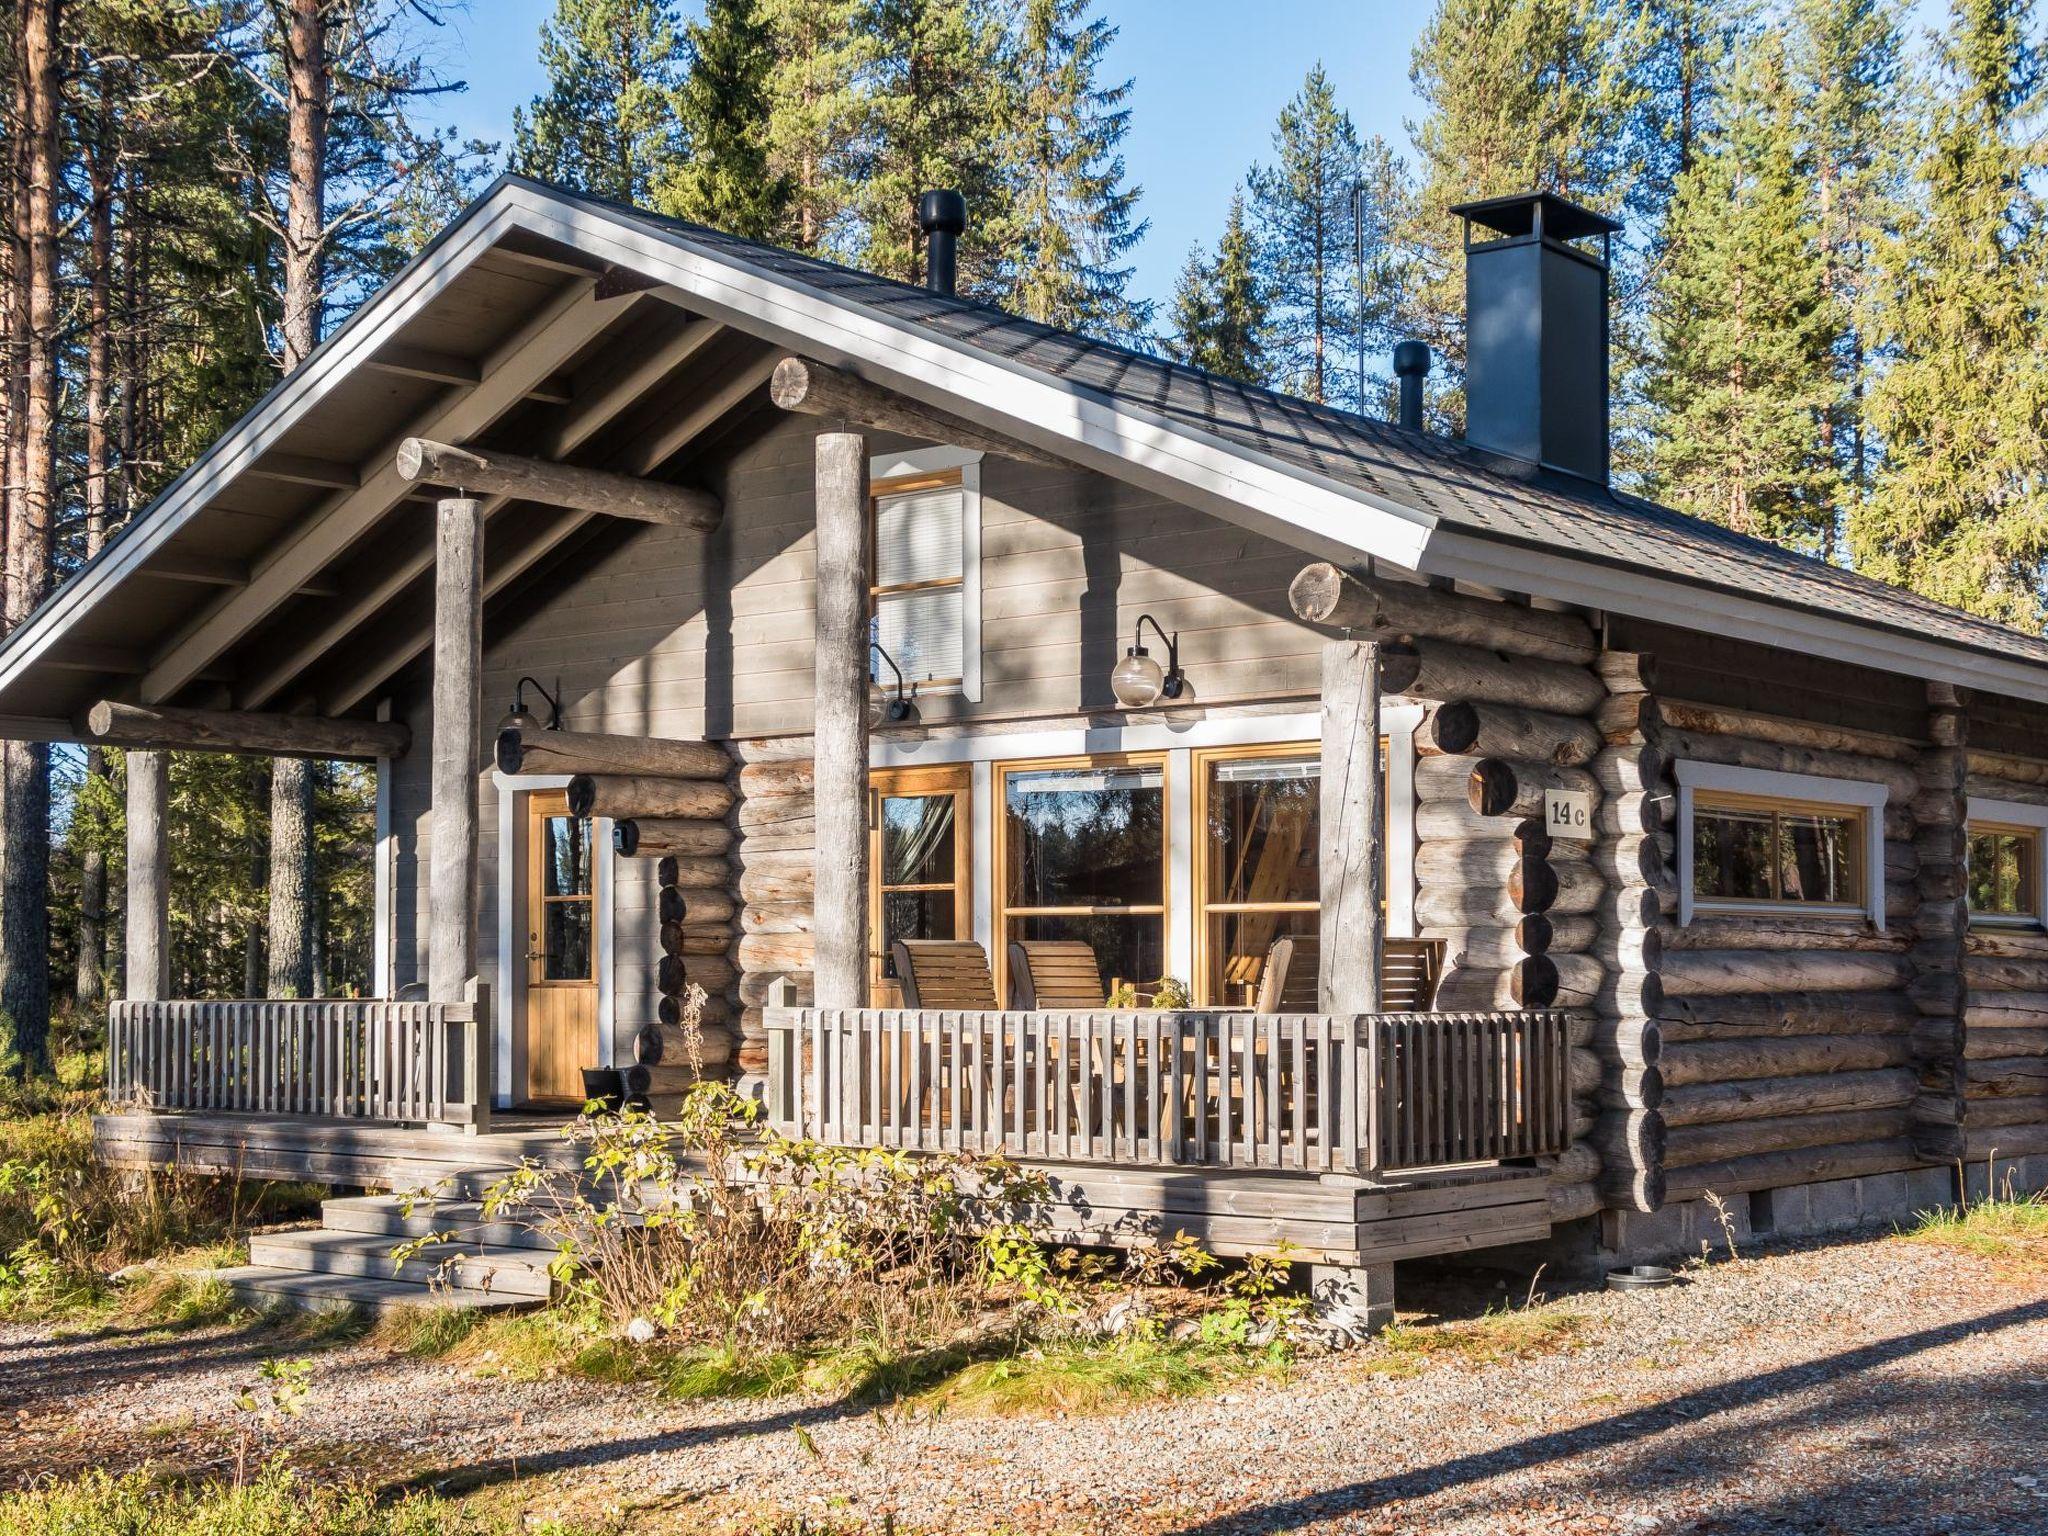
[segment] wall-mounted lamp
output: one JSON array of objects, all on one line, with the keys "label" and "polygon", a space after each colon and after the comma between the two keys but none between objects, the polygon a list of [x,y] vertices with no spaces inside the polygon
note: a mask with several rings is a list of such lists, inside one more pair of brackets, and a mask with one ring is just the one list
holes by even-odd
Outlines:
[{"label": "wall-mounted lamp", "polygon": [[500,733],[510,730],[529,731],[537,724],[537,717],[525,706],[524,689],[530,684],[549,707],[549,717],[545,728],[550,731],[562,729],[561,709],[558,694],[552,694],[531,676],[521,676],[515,688],[515,701],[511,710],[499,721],[498,728]]},{"label": "wall-mounted lamp", "polygon": [[870,704],[870,725],[910,723],[919,719],[915,702],[907,695],[904,676],[892,657],[877,642],[870,640],[871,652],[885,662],[895,677],[895,695],[884,702],[879,696]]},{"label": "wall-mounted lamp", "polygon": [[[1145,708],[1161,698],[1171,700],[1179,698],[1184,690],[1185,678],[1178,660],[1178,632],[1169,637],[1150,614],[1145,614],[1137,622],[1133,644],[1112,671],[1110,683],[1117,701],[1126,708]],[[1167,667],[1163,670],[1142,644],[1143,627],[1149,623],[1167,649]]]}]

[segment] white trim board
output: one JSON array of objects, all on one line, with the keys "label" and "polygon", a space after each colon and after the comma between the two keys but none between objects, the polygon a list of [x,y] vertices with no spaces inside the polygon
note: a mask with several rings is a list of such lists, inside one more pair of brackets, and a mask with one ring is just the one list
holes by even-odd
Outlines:
[{"label": "white trim board", "polygon": [[[961,475],[962,605],[961,624],[962,680],[957,688],[933,689],[932,693],[955,693],[972,703],[982,699],[982,527],[981,452],[946,445],[917,450],[900,450],[870,457],[870,486],[885,480],[959,470]],[[910,684],[913,697],[918,685]]]},{"label": "white trim board", "polygon": [[[1988,927],[2015,928],[2039,928],[2048,924],[2048,849],[2048,806],[1972,795],[1966,801],[1966,833],[1970,825],[1981,821],[2033,829],[2040,833],[2035,840],[2034,890],[2036,903],[2043,911],[2031,916],[2004,916],[1994,913],[1970,913],[1970,922]],[[1965,838],[1966,861],[1968,843]]]},{"label": "white trim board", "polygon": [[[524,950],[515,944],[514,914],[523,899],[515,883],[525,877],[525,796],[528,792],[566,789],[569,775],[508,775],[494,768],[490,774],[498,801],[497,980],[495,995],[495,1103],[501,1109],[512,1107],[525,1085],[525,1038],[515,1025],[525,992],[525,966],[513,962]],[[598,998],[596,1066],[617,1066],[615,961],[615,902],[616,862],[610,818],[592,818],[594,921],[596,926]]]},{"label": "white trim board", "polygon": [[[1749,795],[1793,802],[1857,806],[1865,811],[1863,914],[1878,931],[1885,931],[1883,810],[1890,796],[1886,786],[1876,783],[1681,759],[1672,766],[1678,784],[1677,875],[1680,927],[1691,923],[1697,904],[1694,892],[1694,794],[1696,790]],[[1708,903],[1709,911],[1766,914],[1785,911],[1787,905]],[[1842,910],[1816,904],[1789,904],[1819,911]]]}]

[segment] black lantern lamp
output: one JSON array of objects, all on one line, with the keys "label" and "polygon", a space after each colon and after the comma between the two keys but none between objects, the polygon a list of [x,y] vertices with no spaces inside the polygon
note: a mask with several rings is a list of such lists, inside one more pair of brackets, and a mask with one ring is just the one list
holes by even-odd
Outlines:
[{"label": "black lantern lamp", "polygon": [[[1185,688],[1185,677],[1178,660],[1178,632],[1169,637],[1152,616],[1145,613],[1137,622],[1133,644],[1111,673],[1110,684],[1119,704],[1131,709],[1145,708],[1160,699],[1173,700],[1180,697]],[[1164,671],[1142,644],[1143,629],[1148,622],[1167,648],[1167,664]]]},{"label": "black lantern lamp", "polygon": [[509,731],[530,731],[537,723],[537,717],[527,707],[524,700],[524,689],[530,685],[549,706],[549,715],[545,729],[553,731],[562,729],[561,709],[558,694],[552,694],[535,679],[529,676],[521,676],[515,688],[515,701],[513,707],[498,723],[499,734]]},{"label": "black lantern lamp", "polygon": [[892,657],[876,641],[870,640],[870,651],[885,663],[895,678],[895,695],[884,702],[878,697],[870,708],[870,725],[911,723],[919,719],[915,703],[907,694],[904,676]]}]

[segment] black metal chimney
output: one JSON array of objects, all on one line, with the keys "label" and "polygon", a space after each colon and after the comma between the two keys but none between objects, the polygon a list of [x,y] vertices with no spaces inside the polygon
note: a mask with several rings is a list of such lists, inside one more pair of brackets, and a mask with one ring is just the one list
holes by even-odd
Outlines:
[{"label": "black metal chimney", "polygon": [[918,208],[918,226],[927,239],[926,286],[931,292],[949,295],[955,292],[957,240],[966,227],[966,205],[960,193],[950,190],[929,190],[921,196]]},{"label": "black metal chimney", "polygon": [[1393,351],[1393,368],[1398,384],[1398,425],[1405,430],[1418,431],[1422,429],[1423,415],[1424,383],[1431,366],[1431,351],[1425,343],[1411,339],[1398,342]]},{"label": "black metal chimney", "polygon": [[[1455,205],[1450,211],[1464,219],[1467,272],[1466,438],[1473,446],[1606,485],[1609,478],[1608,246],[1621,224],[1549,193],[1527,193]],[[1598,237],[1597,251],[1579,243]]]}]

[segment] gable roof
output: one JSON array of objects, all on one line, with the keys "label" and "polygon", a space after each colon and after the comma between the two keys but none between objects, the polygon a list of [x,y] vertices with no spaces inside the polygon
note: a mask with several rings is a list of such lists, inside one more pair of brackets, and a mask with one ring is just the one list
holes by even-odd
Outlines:
[{"label": "gable roof", "polygon": [[[1762,641],[1867,665],[2048,701],[2048,642],[1631,497],[1553,475],[1526,472],[1452,441],[1243,385],[947,296],[516,177],[502,177],[0,646],[0,719],[15,734],[64,734],[44,713],[58,697],[44,689],[24,708],[16,699],[38,662],[76,629],[88,640],[114,634],[109,598],[243,493],[252,472],[271,475],[330,420],[369,363],[431,331],[436,300],[478,283],[496,357],[522,339],[579,323],[554,352],[583,359],[614,346],[627,328],[592,318],[589,288],[547,295],[544,315],[496,314],[520,304],[481,278],[498,250],[558,251],[563,273],[620,269],[754,349],[787,349],[835,365],[1014,438],[1265,533],[1319,557],[1387,566]],[[360,582],[368,521],[333,533],[334,501],[276,508],[270,542],[250,547],[246,580],[201,609],[152,620],[136,690],[148,703],[174,699],[229,647],[247,643],[334,560],[356,558],[344,576]],[[360,460],[364,483],[382,471],[374,454]],[[674,473],[666,459],[645,472]]]}]

